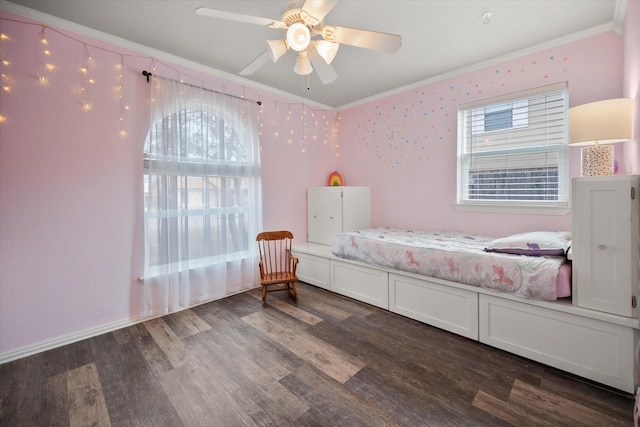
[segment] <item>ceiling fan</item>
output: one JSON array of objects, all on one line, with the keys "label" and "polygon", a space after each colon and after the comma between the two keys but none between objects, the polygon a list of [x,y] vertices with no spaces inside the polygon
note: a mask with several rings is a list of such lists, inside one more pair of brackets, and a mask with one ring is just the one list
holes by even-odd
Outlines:
[{"label": "ceiling fan", "polygon": [[266,41],[267,49],[238,73],[242,75],[251,75],[272,59],[274,63],[290,49],[298,52],[294,72],[300,75],[308,75],[315,69],[322,83],[328,84],[336,80],[337,75],[331,64],[341,44],[393,53],[401,47],[401,36],[399,35],[324,24],[323,20],[338,2],[338,0],[306,0],[303,5],[301,0],[297,0],[287,4],[279,20],[242,14],[203,7],[194,10],[198,15],[265,26],[286,31],[285,39]]}]

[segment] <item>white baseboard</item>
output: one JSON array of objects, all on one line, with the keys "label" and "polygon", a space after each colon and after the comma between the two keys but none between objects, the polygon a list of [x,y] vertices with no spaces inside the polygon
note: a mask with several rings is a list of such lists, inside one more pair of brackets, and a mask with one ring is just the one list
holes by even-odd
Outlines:
[{"label": "white baseboard", "polygon": [[63,346],[110,332],[146,321],[159,316],[141,316],[133,318],[99,326],[82,331],[66,335],[15,350],[6,353],[0,354],[0,365],[9,362]]},{"label": "white baseboard", "polygon": [[[0,365],[22,358],[37,354],[42,352],[56,348],[120,329],[170,314],[171,313],[161,313],[163,314],[143,315],[107,324],[48,340],[5,353],[0,354]],[[253,285],[231,294],[225,296],[225,298],[254,289],[258,289],[261,287]],[[201,305],[214,301],[212,299],[198,302],[190,306],[179,311],[192,308]]]}]

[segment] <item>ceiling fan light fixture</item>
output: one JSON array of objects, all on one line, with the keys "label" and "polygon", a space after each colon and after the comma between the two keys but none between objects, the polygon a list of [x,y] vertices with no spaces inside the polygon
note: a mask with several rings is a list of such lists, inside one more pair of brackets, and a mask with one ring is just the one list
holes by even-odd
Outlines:
[{"label": "ceiling fan light fixture", "polygon": [[322,40],[317,42],[316,49],[319,54],[324,60],[327,64],[331,64],[337,53],[339,48],[339,43],[330,42],[325,40]]},{"label": "ceiling fan light fixture", "polygon": [[282,40],[266,40],[266,41],[271,58],[274,63],[280,58],[287,52],[288,48],[286,41],[281,39]]},{"label": "ceiling fan light fixture", "polygon": [[305,50],[309,45],[311,38],[310,30],[306,25],[300,22],[297,22],[289,26],[286,35],[286,40],[289,46],[292,49],[299,52]]},{"label": "ceiling fan light fixture", "polygon": [[296,74],[303,75],[308,75],[312,73],[313,69],[312,65],[311,65],[309,57],[307,56],[305,52],[301,52],[298,56],[293,70]]}]

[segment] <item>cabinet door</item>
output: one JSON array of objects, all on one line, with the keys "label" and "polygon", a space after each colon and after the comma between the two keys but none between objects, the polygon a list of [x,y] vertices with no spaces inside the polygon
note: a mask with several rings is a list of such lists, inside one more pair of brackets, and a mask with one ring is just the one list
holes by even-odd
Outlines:
[{"label": "cabinet door", "polygon": [[343,187],[343,202],[342,231],[349,231],[370,228],[371,223],[370,198],[370,187]]},{"label": "cabinet door", "polygon": [[638,234],[638,223],[637,176],[621,176],[619,177],[601,177],[575,178],[573,182],[573,230],[572,235],[574,304],[583,307],[626,316],[633,316],[632,299],[637,280]]},{"label": "cabinet door", "polygon": [[342,232],[343,207],[342,202],[342,189],[338,187],[326,187],[324,193],[323,201],[324,223],[324,229],[321,243],[328,244],[328,245],[332,244],[336,235]]},{"label": "cabinet door", "polygon": [[328,290],[330,289],[330,262],[328,258],[310,255],[294,251],[294,255],[298,257],[299,261],[296,272],[299,280]]},{"label": "cabinet door", "polygon": [[307,239],[309,242],[322,243],[324,230],[323,219],[324,214],[323,211],[323,200],[324,196],[321,188],[317,188],[309,188],[307,193],[308,209],[308,234]]}]

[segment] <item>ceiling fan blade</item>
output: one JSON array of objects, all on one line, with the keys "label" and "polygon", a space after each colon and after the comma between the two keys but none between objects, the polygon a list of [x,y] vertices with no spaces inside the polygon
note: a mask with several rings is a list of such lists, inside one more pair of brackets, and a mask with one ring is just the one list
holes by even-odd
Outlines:
[{"label": "ceiling fan blade", "polygon": [[199,7],[194,10],[197,15],[233,21],[254,24],[280,29],[285,29],[286,25],[284,22],[277,20],[255,16],[241,14],[225,11],[203,7]]},{"label": "ceiling fan blade", "polygon": [[322,83],[326,85],[331,83],[336,80],[338,76],[334,69],[331,65],[326,63],[325,61],[315,49],[309,53],[310,60]]},{"label": "ceiling fan blade", "polygon": [[271,56],[269,50],[266,50],[238,73],[241,75],[249,75],[254,73],[268,62],[271,61]]},{"label": "ceiling fan blade", "polygon": [[323,20],[325,16],[329,13],[338,2],[337,0],[306,0],[302,8],[300,8],[310,16],[310,17],[315,18],[315,22],[307,22],[305,19],[305,23],[312,26],[316,25]]},{"label": "ceiling fan blade", "polygon": [[377,50],[394,53],[401,47],[402,39],[400,35],[372,31],[329,25],[325,25],[321,31],[322,37],[326,40],[368,49]]}]

